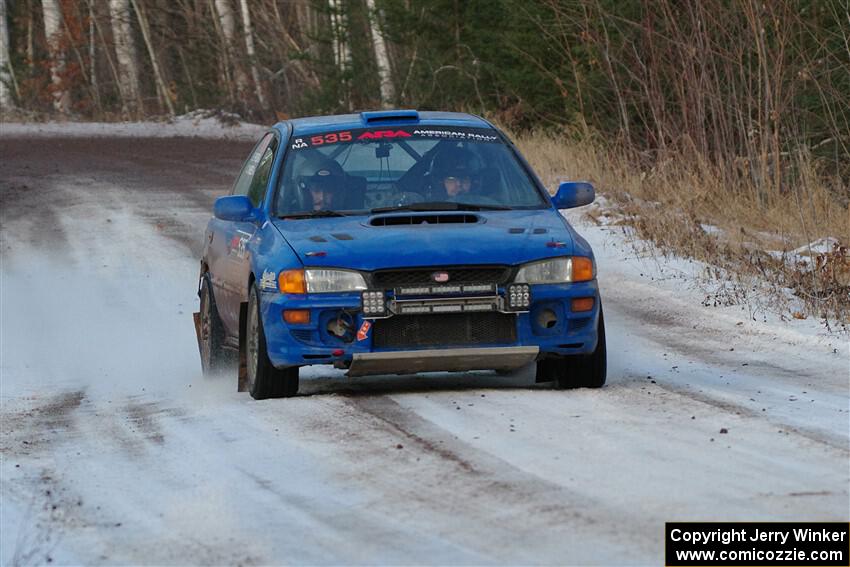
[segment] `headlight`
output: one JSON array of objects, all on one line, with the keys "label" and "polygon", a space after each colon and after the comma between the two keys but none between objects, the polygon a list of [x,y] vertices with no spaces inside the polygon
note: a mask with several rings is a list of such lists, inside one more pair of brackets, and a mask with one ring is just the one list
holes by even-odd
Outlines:
[{"label": "headlight", "polygon": [[566,283],[592,280],[594,276],[593,262],[590,258],[582,257],[560,257],[526,264],[522,266],[513,281],[517,283],[542,284],[549,284]]},{"label": "headlight", "polygon": [[361,274],[355,271],[331,269],[306,269],[305,273],[306,289],[308,293],[342,292],[365,290],[367,288],[365,280]]}]

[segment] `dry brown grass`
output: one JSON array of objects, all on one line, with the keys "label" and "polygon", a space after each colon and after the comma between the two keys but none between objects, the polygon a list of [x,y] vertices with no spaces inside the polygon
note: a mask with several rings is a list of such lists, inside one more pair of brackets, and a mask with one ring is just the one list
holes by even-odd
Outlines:
[{"label": "dry brown grass", "polygon": [[[787,316],[821,318],[830,326],[845,328],[850,318],[850,256],[846,247],[850,241],[850,212],[837,196],[846,194],[846,189],[829,185],[816,171],[811,161],[803,157],[795,165],[798,182],[794,189],[781,194],[764,195],[744,185],[733,187],[724,184],[708,165],[697,160],[672,156],[647,169],[637,166],[640,156],[629,158],[625,152],[603,147],[600,143],[577,142],[547,134],[528,134],[517,137],[516,142],[548,187],[554,187],[559,178],[590,180],[634,230],[636,247],[651,245],[655,252],[694,258],[721,270],[706,270],[716,278],[731,279],[736,285],[726,286],[724,296],[713,300],[726,304],[746,301],[754,277],[773,289],[774,310]],[[827,236],[837,239],[843,246],[826,255],[812,254],[815,270],[791,263],[766,252],[771,251],[788,252]],[[793,306],[784,299],[789,287],[800,300],[803,308]],[[703,224],[717,227],[723,231],[706,230]]]}]

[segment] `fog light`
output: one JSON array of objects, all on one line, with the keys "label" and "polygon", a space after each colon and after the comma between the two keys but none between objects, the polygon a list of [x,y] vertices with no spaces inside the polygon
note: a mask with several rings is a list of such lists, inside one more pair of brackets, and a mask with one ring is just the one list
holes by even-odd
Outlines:
[{"label": "fog light", "polygon": [[592,310],[594,306],[595,301],[593,297],[586,297],[582,298],[576,298],[572,300],[571,307],[573,312],[583,312]]},{"label": "fog light", "polygon": [[384,317],[387,315],[387,309],[385,293],[384,291],[372,291],[368,290],[361,293],[361,303],[363,312],[363,316],[367,318]]},{"label": "fog light", "polygon": [[306,324],[310,322],[310,310],[283,310],[283,318],[287,323],[294,324]]},{"label": "fog light", "polygon": [[510,311],[528,311],[531,303],[530,285],[526,284],[511,284],[506,288],[505,303],[505,310]]},{"label": "fog light", "polygon": [[549,309],[543,309],[537,316],[537,324],[542,328],[547,329],[551,329],[557,325],[557,316],[553,310]]}]

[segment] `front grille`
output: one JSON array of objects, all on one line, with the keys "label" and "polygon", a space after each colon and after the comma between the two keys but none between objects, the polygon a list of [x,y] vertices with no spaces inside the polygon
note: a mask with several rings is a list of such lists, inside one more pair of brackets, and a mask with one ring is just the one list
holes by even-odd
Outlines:
[{"label": "front grille", "polygon": [[377,348],[409,348],[443,346],[459,346],[489,344],[507,344],[516,342],[516,315],[500,313],[458,313],[437,315],[398,315],[385,319],[375,321],[373,332],[373,346]]},{"label": "front grille", "polygon": [[444,272],[449,274],[448,284],[503,284],[508,281],[511,273],[511,268],[504,266],[489,266],[483,267],[445,268],[433,267],[397,270],[381,270],[372,273],[372,288],[379,289],[389,289],[402,286],[434,284],[434,280],[432,276],[435,272]]}]

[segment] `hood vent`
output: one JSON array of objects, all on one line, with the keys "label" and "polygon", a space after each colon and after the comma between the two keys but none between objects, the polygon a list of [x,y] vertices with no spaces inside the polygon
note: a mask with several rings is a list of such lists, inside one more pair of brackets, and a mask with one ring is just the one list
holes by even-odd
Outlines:
[{"label": "hood vent", "polygon": [[438,224],[474,224],[479,222],[479,216],[468,214],[430,214],[420,215],[401,215],[379,216],[373,217],[369,223],[372,226],[392,226]]}]

